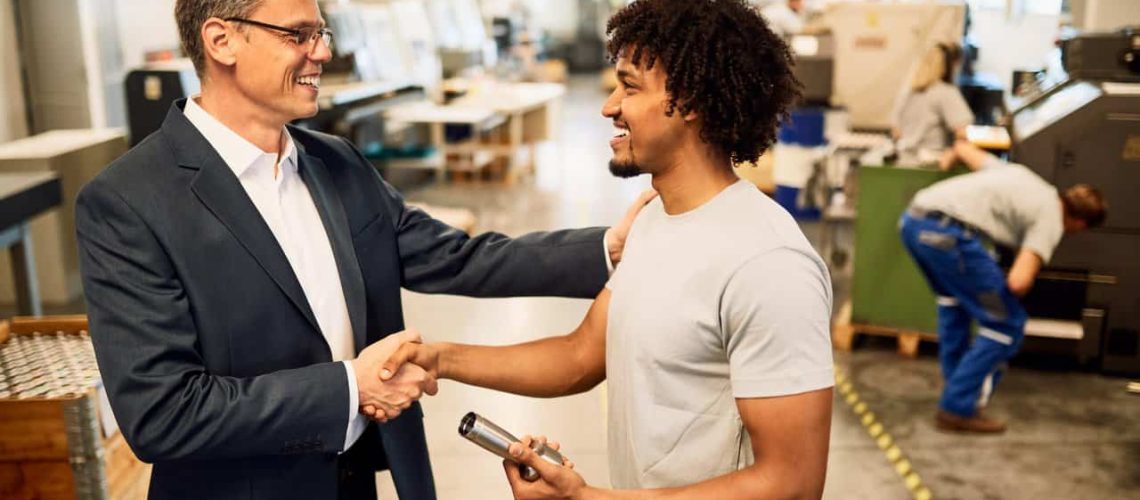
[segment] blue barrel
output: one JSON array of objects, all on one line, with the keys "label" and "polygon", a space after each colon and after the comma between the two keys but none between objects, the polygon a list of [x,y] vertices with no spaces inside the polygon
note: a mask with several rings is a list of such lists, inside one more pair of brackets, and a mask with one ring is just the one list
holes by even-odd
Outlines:
[{"label": "blue barrel", "polygon": [[816,147],[826,145],[825,132],[825,110],[821,108],[799,108],[789,112],[789,120],[782,124],[778,136],[779,143],[809,147]]},{"label": "blue barrel", "polygon": [[796,204],[802,188],[781,185],[777,185],[774,197],[773,199],[790,213],[796,220],[811,221],[819,220],[821,217],[821,211],[817,208],[801,208]]}]

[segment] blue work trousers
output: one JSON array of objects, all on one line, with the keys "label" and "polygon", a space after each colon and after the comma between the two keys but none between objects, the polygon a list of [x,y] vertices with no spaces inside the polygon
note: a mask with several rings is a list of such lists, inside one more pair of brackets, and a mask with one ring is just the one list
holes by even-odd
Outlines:
[{"label": "blue work trousers", "polygon": [[[1008,287],[1004,273],[979,239],[979,234],[951,218],[938,214],[918,216],[906,213],[900,223],[902,241],[937,295],[939,350],[944,386],[939,405],[942,410],[964,417],[974,416],[978,409],[986,405],[1000,378],[1006,362],[1016,354],[1022,342],[1027,314]],[[971,341],[971,323],[976,320],[978,324],[977,336]]]}]

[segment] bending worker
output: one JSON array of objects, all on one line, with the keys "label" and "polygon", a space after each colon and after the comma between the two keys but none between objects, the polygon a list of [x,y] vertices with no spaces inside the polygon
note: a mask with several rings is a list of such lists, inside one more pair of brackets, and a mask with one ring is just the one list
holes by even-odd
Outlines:
[{"label": "bending worker", "polygon": [[[964,141],[957,141],[945,158],[944,167],[959,158],[974,172],[940,182],[917,193],[901,222],[902,240],[938,297],[938,327],[941,369],[945,383],[936,418],[937,427],[943,430],[992,433],[1005,431],[1005,422],[984,416],[981,412],[1001,377],[1002,365],[1019,351],[1027,315],[1017,299],[1028,293],[1041,266],[1048,262],[1064,233],[1071,233],[1101,225],[1106,217],[1107,204],[1098,190],[1088,185],[1078,184],[1059,194],[1056,188],[1022,165],[1005,162]],[[1007,277],[983,244],[983,240],[1020,249]],[[970,343],[971,320],[979,321],[978,337]]]}]

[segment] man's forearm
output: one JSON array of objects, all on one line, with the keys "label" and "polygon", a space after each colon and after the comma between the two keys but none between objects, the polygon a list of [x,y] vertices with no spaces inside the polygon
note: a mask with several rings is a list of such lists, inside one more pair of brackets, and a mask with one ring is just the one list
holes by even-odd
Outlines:
[{"label": "man's forearm", "polygon": [[786,499],[819,498],[822,493],[822,480],[817,487],[801,487],[793,480],[788,480],[796,475],[791,471],[787,474],[766,473],[759,463],[745,469],[696,484],[675,488],[644,490],[610,490],[591,488],[585,488],[580,496],[581,500],[636,500],[647,499],[662,500],[695,498],[699,497],[729,500],[740,499]]},{"label": "man's forearm", "polygon": [[955,154],[962,162],[966,164],[971,171],[976,171],[981,169],[988,162],[995,157],[991,154],[964,140],[957,140],[953,146]]},{"label": "man's forearm", "polygon": [[583,392],[595,386],[605,378],[604,359],[600,368],[590,362],[570,335],[547,338],[522,344],[507,346],[477,346],[457,344],[439,344],[439,378],[445,378],[476,386],[533,397],[555,397]]},{"label": "man's forearm", "polygon": [[1011,268],[1007,280],[1007,285],[1014,294],[1020,297],[1026,295],[1032,287],[1034,280],[1042,265],[1042,260],[1033,250],[1023,249],[1019,252]]}]

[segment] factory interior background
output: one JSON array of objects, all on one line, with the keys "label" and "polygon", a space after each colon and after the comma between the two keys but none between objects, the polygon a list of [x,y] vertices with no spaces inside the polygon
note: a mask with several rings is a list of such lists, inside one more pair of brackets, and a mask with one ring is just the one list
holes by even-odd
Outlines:
[{"label": "factory interior background", "polygon": [[[755,162],[736,164],[734,172],[792,215],[831,275],[834,389],[826,482],[822,495],[826,499],[1140,499],[1140,91],[1140,0],[751,0],[751,4],[788,43],[803,95],[779,131],[778,141]],[[0,244],[0,438],[0,498],[146,498],[153,466],[136,458],[115,422],[90,344],[76,218],[77,197],[85,185],[161,126],[173,102],[199,94],[202,83],[180,45],[173,0],[0,0]],[[412,205],[465,234],[496,232],[515,237],[534,231],[616,225],[651,181],[648,175],[622,180],[609,173],[614,125],[601,109],[620,82],[606,51],[606,22],[630,1],[607,0],[315,0],[335,42],[320,78],[316,115],[292,121],[294,126],[345,138]],[[955,432],[937,417],[946,383],[939,309],[947,307],[900,239],[899,224],[916,193],[970,171],[940,162],[958,144],[1020,166],[1061,191],[1080,182],[1098,187],[1109,208],[1100,226],[1063,239],[1018,302],[1026,314],[1020,342],[985,410],[1003,432]],[[438,498],[491,499],[512,497],[500,460],[455,433],[461,417],[474,410],[513,432],[555,438],[589,485],[609,486],[607,383],[568,398],[533,399],[441,380],[438,395],[420,400]],[[480,299],[412,292],[401,290],[403,320],[431,342],[506,345],[571,332],[587,312],[590,300],[545,297]],[[916,146],[898,134],[926,117],[899,111],[933,53],[952,98],[930,109],[963,104],[967,120],[939,118],[941,146]],[[985,235],[985,227],[935,207],[931,220]],[[398,498],[391,473],[376,474],[378,498]],[[994,245],[997,266],[1008,272],[1018,255]],[[1029,195],[1009,184],[1002,200]],[[974,342],[994,333],[982,324]],[[35,369],[50,375],[29,381]]]}]

